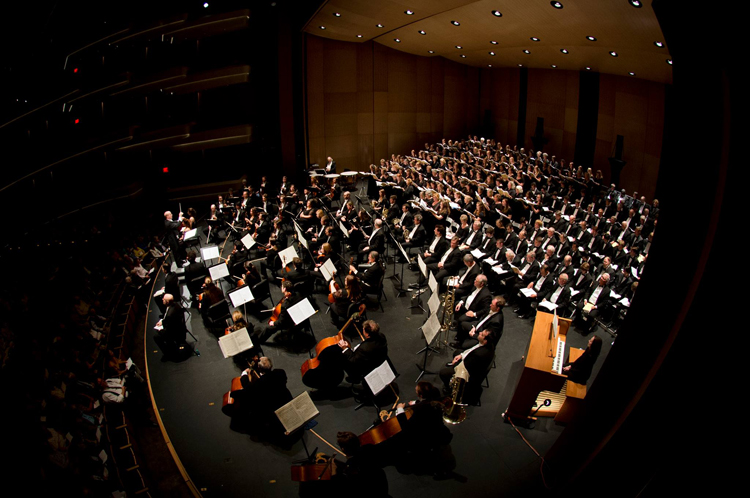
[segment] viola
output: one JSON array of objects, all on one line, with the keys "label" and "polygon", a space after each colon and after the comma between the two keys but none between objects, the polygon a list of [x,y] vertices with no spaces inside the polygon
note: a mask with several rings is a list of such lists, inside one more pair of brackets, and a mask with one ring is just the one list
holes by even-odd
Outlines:
[{"label": "viola", "polygon": [[[339,384],[343,378],[344,373],[342,364],[340,363],[341,353],[338,344],[343,338],[343,333],[350,325],[353,319],[364,313],[366,308],[366,304],[361,304],[358,309],[358,313],[352,315],[337,335],[325,338],[318,342],[315,348],[316,352],[316,356],[305,361],[301,367],[301,374],[303,383],[308,386],[313,388],[326,387]],[[360,338],[364,341],[364,337],[360,334]]]}]

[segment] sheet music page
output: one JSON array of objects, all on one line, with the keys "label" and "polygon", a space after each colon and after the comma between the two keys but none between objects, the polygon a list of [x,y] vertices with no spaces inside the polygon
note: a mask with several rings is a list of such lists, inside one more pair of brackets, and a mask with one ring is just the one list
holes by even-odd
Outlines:
[{"label": "sheet music page", "polygon": [[497,265],[498,261],[492,258],[489,258],[489,257],[485,259],[485,262],[489,264],[490,266],[494,266]]},{"label": "sheet music page", "polygon": [[498,275],[502,275],[508,273],[508,271],[503,269],[504,268],[500,265],[498,265],[493,267],[492,266],[492,270],[498,274]]},{"label": "sheet music page", "polygon": [[588,313],[592,310],[594,305],[592,303],[588,303],[584,305],[583,311],[587,313]]},{"label": "sheet music page", "polygon": [[430,344],[441,329],[441,324],[437,317],[437,313],[432,313],[427,322],[422,326],[422,331],[425,338],[428,344]]},{"label": "sheet music page", "polygon": [[301,301],[288,309],[289,313],[296,325],[298,325],[303,322],[311,316],[316,312],[312,306],[308,298],[306,298]]},{"label": "sheet music page", "polygon": [[298,239],[301,244],[307,249],[309,250],[308,242],[305,237],[301,236],[299,236]]},{"label": "sheet music page", "polygon": [[421,271],[424,276],[427,277],[427,269],[426,265],[423,260],[421,256],[422,255],[418,255],[418,264]]},{"label": "sheet music page", "polygon": [[245,327],[227,335],[221,336],[219,339],[219,345],[225,359],[251,348],[253,344]]},{"label": "sheet music page", "polygon": [[429,300],[428,301],[428,307],[429,309],[431,314],[434,314],[439,309],[440,305],[440,301],[438,293],[434,292],[433,292]]},{"label": "sheet music page", "polygon": [[472,251],[471,250],[471,254],[477,259],[480,259],[485,256],[485,253],[484,253],[477,248]]},{"label": "sheet music page", "polygon": [[165,289],[161,289],[157,291],[154,293],[154,297],[158,297],[164,295],[165,293]]},{"label": "sheet music page", "polygon": [[217,282],[219,279],[229,275],[229,271],[226,263],[221,263],[208,268],[211,277],[214,282]]},{"label": "sheet music page", "polygon": [[215,245],[213,246],[201,247],[201,256],[205,262],[205,260],[218,259],[220,255],[219,247]]},{"label": "sheet music page", "polygon": [[254,297],[251,291],[249,286],[244,286],[239,288],[228,293],[233,306],[237,308],[246,303],[254,300]]},{"label": "sheet music page", "polygon": [[241,242],[242,242],[246,249],[249,249],[255,245],[256,243],[254,239],[250,234],[246,234],[245,236],[241,238]]},{"label": "sheet music page", "polygon": [[524,288],[520,289],[520,291],[523,295],[530,298],[535,292],[534,289]]},{"label": "sheet music page", "polygon": [[365,380],[370,388],[373,394],[377,395],[391,383],[395,380],[395,375],[386,360],[382,364],[365,376]]},{"label": "sheet music page", "polygon": [[294,431],[319,414],[318,410],[310,397],[308,391],[304,392],[285,405],[275,411],[277,417],[284,427],[287,433]]},{"label": "sheet music page", "polygon": [[291,263],[294,258],[299,256],[293,246],[290,246],[285,249],[279,252],[279,256],[282,262],[282,265],[285,266],[290,263]]},{"label": "sheet music page", "polygon": [[544,299],[543,301],[539,303],[539,306],[543,307],[551,311],[555,310],[559,306],[556,304],[551,302]]},{"label": "sheet music page", "polygon": [[331,280],[336,270],[335,266],[330,257],[326,262],[322,265],[321,270],[326,279],[327,282]]},{"label": "sheet music page", "polygon": [[198,229],[197,228],[186,231],[184,234],[183,240],[187,240],[197,236],[197,233]]},{"label": "sheet music page", "polygon": [[339,227],[343,233],[346,238],[350,237],[349,236],[349,233],[345,227],[342,222],[339,222]]},{"label": "sheet music page", "polygon": [[438,283],[435,278],[431,271],[428,280],[429,287],[432,293],[436,295],[438,288]]}]

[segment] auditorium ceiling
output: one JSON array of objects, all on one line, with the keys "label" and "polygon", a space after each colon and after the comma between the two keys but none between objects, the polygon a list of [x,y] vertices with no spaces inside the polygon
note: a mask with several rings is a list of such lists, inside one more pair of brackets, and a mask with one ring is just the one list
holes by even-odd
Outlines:
[{"label": "auditorium ceiling", "polygon": [[371,40],[397,50],[427,57],[442,57],[460,63],[478,67],[502,67],[555,68],[563,70],[589,70],[611,74],[635,77],[663,83],[672,83],[671,56],[649,0],[526,0],[522,1],[474,0],[330,0],[324,3],[303,29],[310,34],[331,39],[360,43]]}]

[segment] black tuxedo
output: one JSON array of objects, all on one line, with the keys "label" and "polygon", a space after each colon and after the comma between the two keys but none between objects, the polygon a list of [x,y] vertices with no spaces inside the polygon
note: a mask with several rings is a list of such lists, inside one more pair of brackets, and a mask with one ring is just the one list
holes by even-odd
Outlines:
[{"label": "black tuxedo", "polygon": [[463,281],[456,290],[455,295],[457,301],[472,293],[474,288],[474,281],[476,276],[480,274],[480,266],[476,263],[470,268],[464,266],[464,268],[458,272],[459,280],[463,277]]},{"label": "black tuxedo", "polygon": [[[434,251],[430,254],[433,254],[424,261],[427,263],[437,263],[449,247],[449,243],[445,237],[441,236],[439,241],[435,245]],[[426,243],[423,249],[426,253],[430,248],[435,241],[435,236],[427,245]]]},{"label": "black tuxedo", "polygon": [[475,318],[460,321],[457,331],[456,341],[462,344],[462,348],[467,349],[477,343],[476,334],[474,338],[470,338],[469,334],[472,328],[476,328],[476,333],[486,329],[492,330],[495,338],[495,346],[502,335],[504,326],[504,318],[502,309],[487,319],[492,310],[488,309]]},{"label": "black tuxedo", "polygon": [[348,349],[342,352],[345,359],[344,368],[350,376],[357,380],[361,379],[366,375],[386,361],[388,353],[387,341],[384,335],[379,334],[376,336],[372,336],[368,338],[357,347],[355,351]]},{"label": "black tuxedo", "polygon": [[376,262],[363,271],[359,273],[360,281],[366,286],[368,291],[377,291],[380,281],[384,274],[384,270],[380,263]]},{"label": "black tuxedo", "polygon": [[[424,243],[427,237],[427,233],[426,230],[422,224],[421,224],[416,227],[416,230],[413,226],[412,229],[404,230],[403,237],[404,235],[404,241],[403,246],[408,248],[409,247],[421,247]],[[414,232],[412,236],[407,243],[405,238],[412,233],[412,231]]]}]

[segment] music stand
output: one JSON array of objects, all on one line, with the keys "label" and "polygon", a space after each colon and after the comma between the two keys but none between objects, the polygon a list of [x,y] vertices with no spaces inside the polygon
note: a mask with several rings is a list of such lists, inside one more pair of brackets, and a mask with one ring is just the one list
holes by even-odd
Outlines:
[{"label": "music stand", "polygon": [[425,347],[414,354],[424,353],[423,363],[422,365],[416,364],[417,368],[421,371],[415,383],[418,383],[425,374],[435,374],[436,372],[427,371],[427,358],[430,352],[438,353],[437,349],[433,348],[430,344],[441,329],[441,325],[437,317],[437,313],[433,313],[424,324],[420,327],[425,341]]},{"label": "music stand", "polygon": [[200,248],[201,259],[205,266],[207,266],[207,261],[215,259],[220,259],[220,250],[218,246],[214,245],[212,246],[205,246]]},{"label": "music stand", "polygon": [[243,312],[245,320],[247,321],[246,307],[246,303],[254,301],[254,297],[249,286],[248,285],[244,285],[235,289],[231,290],[227,293],[229,298],[232,303],[233,307],[238,308],[243,305]]},{"label": "music stand", "polygon": [[220,263],[215,265],[208,267],[209,273],[214,283],[218,281],[220,282],[220,287],[223,287],[221,282],[225,279],[223,278],[230,274],[226,263]]},{"label": "music stand", "polygon": [[390,236],[394,242],[404,258],[401,264],[401,275],[399,278],[395,273],[395,267],[396,265],[394,261],[394,274],[390,277],[391,279],[395,278],[399,280],[399,285],[397,289],[397,297],[401,297],[402,294],[406,294],[408,291],[403,288],[403,284],[404,266],[408,260],[408,255],[404,249],[401,245],[395,238],[391,233]]},{"label": "music stand", "polygon": [[428,270],[421,256],[422,255],[418,255],[418,264],[420,269],[419,280],[419,288],[416,294],[417,300],[417,304],[410,306],[410,309],[414,309],[416,308],[421,309],[423,313],[426,311],[421,304],[421,288],[424,282],[424,280],[427,276]]}]

